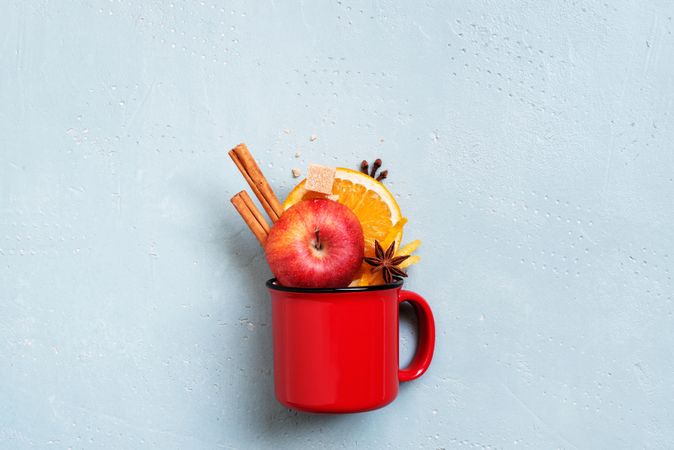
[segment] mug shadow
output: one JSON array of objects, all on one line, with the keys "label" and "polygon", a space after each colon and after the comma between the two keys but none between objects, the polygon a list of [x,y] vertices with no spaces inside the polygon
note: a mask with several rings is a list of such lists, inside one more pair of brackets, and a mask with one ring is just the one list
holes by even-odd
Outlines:
[{"label": "mug shadow", "polygon": [[[250,432],[257,438],[263,437],[270,440],[287,438],[297,432],[314,430],[323,427],[347,426],[351,428],[363,421],[364,416],[369,416],[391,407],[391,404],[377,410],[351,414],[321,414],[302,412],[287,408],[277,401],[274,394],[272,336],[271,321],[271,301],[264,283],[267,279],[264,256],[260,255],[259,264],[251,264],[240,274],[246,278],[246,284],[251,287],[248,295],[252,296],[255,312],[269,325],[261,328],[252,338],[255,350],[249,370],[254,369],[265,374],[262,380],[258,380],[255,387],[258,391],[257,396],[248,396],[243,400],[247,403],[242,410],[247,412],[246,419]],[[400,366],[405,367],[411,362],[417,343],[417,317],[411,304],[405,302],[400,305],[400,323],[399,327],[400,351]],[[407,390],[410,383],[400,383],[400,393]]]}]

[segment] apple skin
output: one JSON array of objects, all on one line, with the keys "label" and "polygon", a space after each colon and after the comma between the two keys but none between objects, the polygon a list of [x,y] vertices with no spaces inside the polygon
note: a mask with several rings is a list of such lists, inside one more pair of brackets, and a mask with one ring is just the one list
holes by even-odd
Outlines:
[{"label": "apple skin", "polygon": [[318,288],[332,288],[348,286],[361,266],[364,250],[364,239],[362,227],[358,218],[348,207],[334,201],[325,199],[310,199],[301,201],[286,210],[272,227],[265,243],[265,254],[271,270],[279,283],[289,287]]}]

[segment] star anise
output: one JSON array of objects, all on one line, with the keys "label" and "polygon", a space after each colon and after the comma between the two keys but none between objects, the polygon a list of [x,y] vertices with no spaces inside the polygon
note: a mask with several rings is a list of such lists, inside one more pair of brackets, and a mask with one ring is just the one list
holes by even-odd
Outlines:
[{"label": "star anise", "polygon": [[370,271],[375,272],[381,269],[385,284],[390,284],[393,280],[393,276],[402,277],[407,277],[407,274],[401,269],[397,267],[411,255],[395,256],[395,242],[394,240],[385,252],[380,243],[375,239],[375,257],[363,257],[364,262],[374,267]]}]

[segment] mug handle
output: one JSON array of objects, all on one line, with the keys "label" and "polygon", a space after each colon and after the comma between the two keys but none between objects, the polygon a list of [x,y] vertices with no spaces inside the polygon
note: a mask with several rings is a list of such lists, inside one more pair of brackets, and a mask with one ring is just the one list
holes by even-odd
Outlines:
[{"label": "mug handle", "polygon": [[405,382],[413,380],[421,376],[428,368],[431,362],[433,356],[435,340],[435,331],[434,318],[431,310],[427,302],[419,295],[411,291],[404,290],[400,290],[398,297],[398,304],[407,301],[411,303],[414,308],[418,321],[419,338],[416,352],[409,366],[398,371],[398,377],[400,382]]}]

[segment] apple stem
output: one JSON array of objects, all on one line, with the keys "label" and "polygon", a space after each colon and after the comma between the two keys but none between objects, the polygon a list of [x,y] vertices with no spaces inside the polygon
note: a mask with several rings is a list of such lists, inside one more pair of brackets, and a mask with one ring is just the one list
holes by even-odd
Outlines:
[{"label": "apple stem", "polygon": [[314,245],[315,249],[320,250],[322,249],[322,247],[320,239],[320,229],[317,227],[315,230],[315,236],[316,238],[315,243]]}]

